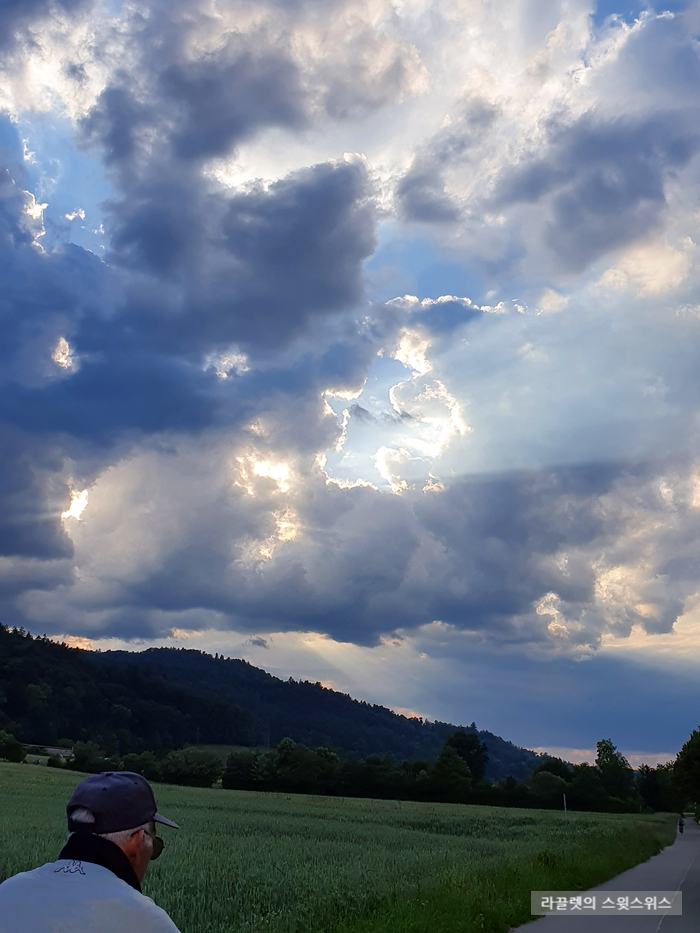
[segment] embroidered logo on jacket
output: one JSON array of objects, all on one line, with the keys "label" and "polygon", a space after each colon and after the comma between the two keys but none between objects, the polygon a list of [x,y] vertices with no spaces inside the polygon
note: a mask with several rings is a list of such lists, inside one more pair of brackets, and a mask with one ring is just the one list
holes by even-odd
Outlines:
[{"label": "embroidered logo on jacket", "polygon": [[54,873],[60,872],[73,874],[78,873],[85,876],[81,861],[77,860],[71,860],[67,866],[59,867],[61,868],[54,869]]}]

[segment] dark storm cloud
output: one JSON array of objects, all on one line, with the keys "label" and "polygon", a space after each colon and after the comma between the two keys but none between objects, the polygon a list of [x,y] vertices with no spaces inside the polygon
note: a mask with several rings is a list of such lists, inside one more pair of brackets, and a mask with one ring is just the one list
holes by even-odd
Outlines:
[{"label": "dark storm cloud", "polygon": [[459,218],[461,212],[445,192],[445,182],[439,171],[428,167],[411,169],[398,184],[397,192],[403,216],[408,220],[420,222],[453,222]]},{"label": "dark storm cloud", "polygon": [[[46,381],[48,372],[59,370],[50,357],[62,330],[76,320],[81,311],[82,289],[90,271],[73,264],[65,255],[46,256],[34,243],[40,225],[26,213],[32,201],[15,179],[22,178],[23,168],[17,157],[18,141],[6,125],[2,136],[6,145],[0,156],[0,322],[3,338],[0,348],[0,379],[3,399],[9,401],[14,393]],[[21,412],[13,411],[12,421],[0,424],[0,553],[49,559],[70,556],[72,547],[59,522],[54,475],[63,467],[62,445],[51,435],[39,437],[27,431]]]},{"label": "dark storm cloud", "polygon": [[324,164],[299,171],[265,188],[257,188],[225,198],[203,197],[199,200],[169,184],[149,186],[147,201],[126,200],[111,206],[114,228],[112,260],[140,267],[156,275],[167,275],[168,287],[176,283],[183,289],[176,308],[165,310],[131,302],[118,326],[128,328],[133,340],[173,352],[189,352],[222,347],[235,341],[249,347],[278,347],[300,333],[315,318],[351,308],[363,295],[362,262],[375,247],[375,216],[367,174],[361,163]]},{"label": "dark storm cloud", "polygon": [[[203,161],[234,154],[240,144],[268,128],[300,130],[312,125],[339,93],[340,75],[328,64],[308,62],[304,68],[290,53],[291,34],[306,15],[303,5],[275,14],[277,33],[265,26],[246,33],[215,20],[195,3],[171,5],[152,2],[147,10],[129,18],[128,67],[117,67],[93,107],[81,121],[83,141],[103,155],[120,198],[112,203],[111,239],[114,252],[111,259],[160,274],[171,274],[178,264],[187,263],[194,274],[207,275],[202,255],[196,255],[196,245],[206,253],[216,245],[217,232],[205,229],[205,215],[224,194],[217,185],[202,178]],[[366,64],[346,87],[347,109],[352,110],[353,94],[365,109],[378,108],[402,93],[407,66],[383,77],[368,71]],[[202,40],[202,31],[216,36],[216,48],[197,55],[191,51]],[[230,242],[237,238],[236,201],[230,204],[227,235]],[[368,87],[372,96],[385,78],[388,83],[370,107],[364,99]],[[361,53],[365,45],[356,38],[353,43]]]},{"label": "dark storm cloud", "polygon": [[[163,160],[195,161],[230,154],[244,140],[265,127],[300,129],[317,124],[320,117],[342,120],[369,114],[402,97],[422,67],[413,46],[392,40],[369,21],[362,29],[350,3],[337,2],[320,6],[312,2],[258,4],[257,24],[249,23],[249,8],[238,11],[233,3],[223,6],[214,16],[209,4],[195,0],[150,0],[125,18],[128,40],[106,88],[82,124],[86,139],[103,147],[108,163],[133,171],[135,157],[141,155],[140,169],[151,159],[163,169]],[[350,6],[353,27],[350,35],[333,34],[344,7]],[[109,41],[95,55],[110,59]]]},{"label": "dark storm cloud", "polygon": [[195,431],[212,423],[217,406],[215,375],[206,375],[179,361],[156,355],[111,353],[105,360],[83,363],[77,373],[49,387],[16,387],[7,389],[0,404],[0,416],[33,432],[60,431],[76,437],[108,442],[118,430],[149,432],[167,430]]},{"label": "dark storm cloud", "polygon": [[536,600],[553,590],[564,600],[583,604],[590,599],[594,578],[588,567],[582,574],[560,574],[542,559],[563,549],[585,546],[608,531],[596,506],[598,497],[608,491],[626,468],[608,464],[565,469],[526,472],[498,477],[476,478],[451,485],[440,497],[419,499],[416,506],[421,523],[445,549],[450,556],[448,573],[451,579],[463,583],[459,588],[447,586],[434,594],[433,617],[461,627],[508,626],[511,618],[527,611]]},{"label": "dark storm cloud", "polygon": [[569,271],[582,271],[593,260],[659,228],[666,205],[665,184],[672,173],[684,167],[697,152],[700,136],[694,129],[697,118],[694,112],[679,112],[635,120],[627,118],[606,123],[587,116],[570,127],[554,128],[546,155],[504,173],[497,187],[494,204],[501,209],[518,204],[537,204],[547,212],[544,235],[547,244]]},{"label": "dark storm cloud", "polygon": [[306,122],[298,71],[291,62],[273,54],[253,55],[243,47],[232,54],[228,49],[223,64],[211,59],[197,62],[172,64],[163,71],[160,80],[164,97],[176,105],[178,117],[172,139],[173,153],[180,158],[187,159],[226,155],[233,146],[261,126],[277,126],[300,127]]},{"label": "dark storm cloud", "polygon": [[261,186],[230,194],[202,176],[202,160],[231,153],[251,135],[269,127],[300,128],[308,124],[308,91],[301,85],[299,70],[284,45],[257,34],[246,36],[226,34],[218,51],[191,60],[184,51],[193,22],[186,18],[178,23],[154,4],[153,20],[134,30],[134,54],[141,68],[117,72],[82,123],[85,142],[103,153],[119,195],[108,203],[109,262],[168,281],[167,288],[180,287],[166,311],[140,301],[133,288],[124,321],[135,339],[171,352],[199,352],[235,341],[254,346],[279,346],[300,333],[314,318],[348,308],[362,296],[361,263],[375,247],[371,184],[362,164],[323,164],[304,169],[265,188]]},{"label": "dark storm cloud", "polygon": [[[298,132],[330,118],[342,120],[380,108],[403,94],[419,64],[411,48],[392,42],[368,26],[346,43],[339,41],[335,58],[319,39],[318,49],[311,38],[316,31],[330,44],[329,26],[312,6],[301,4],[270,10],[261,4],[259,25],[242,28],[226,9],[215,19],[206,4],[153,1],[126,19],[127,41],[103,91],[81,122],[83,144],[102,155],[117,193],[108,206],[109,262],[177,284],[183,292],[171,300],[173,313],[161,315],[133,299],[129,327],[141,338],[179,353],[187,341],[191,352],[236,341],[252,346],[278,346],[299,335],[313,319],[348,308],[362,296],[361,263],[375,248],[371,182],[361,164],[317,165],[282,179],[268,188],[256,187],[230,194],[201,171],[206,160],[234,155],[242,143],[271,128]],[[110,61],[108,41],[94,53]]]},{"label": "dark storm cloud", "polygon": [[[83,137],[85,143],[100,146],[104,162],[109,166],[127,167],[137,154],[138,142],[138,132],[156,120],[157,115],[154,107],[149,103],[138,100],[130,87],[112,83],[102,91],[97,101],[81,121]],[[127,80],[127,75],[118,73],[117,78],[121,77]]]},{"label": "dark storm cloud", "polygon": [[0,422],[0,555],[53,559],[72,556],[73,551],[71,541],[64,533],[57,519],[56,510],[58,503],[51,493],[51,475],[61,469],[63,457],[60,445],[45,438],[37,439]]},{"label": "dark storm cloud", "polygon": [[[375,221],[368,177],[361,163],[322,164],[294,174],[267,187],[218,198],[186,174],[174,185],[134,185],[113,208],[113,247],[111,267],[78,246],[66,245],[45,253],[38,244],[41,223],[27,213],[36,208],[21,184],[27,184],[16,133],[8,124],[3,130],[4,164],[0,166],[1,314],[3,320],[1,429],[7,439],[0,475],[9,505],[2,496],[6,553],[55,557],[70,554],[70,545],[58,517],[67,504],[65,461],[82,462],[82,482],[87,486],[127,440],[165,432],[199,432],[216,424],[233,427],[279,397],[288,398],[291,412],[300,398],[300,410],[330,382],[359,381],[378,347],[348,338],[356,330],[350,322],[309,357],[303,368],[288,364],[240,379],[219,380],[212,367],[205,369],[205,355],[238,341],[252,351],[281,347],[315,321],[349,309],[362,298],[362,260],[373,250]],[[317,413],[309,429],[289,427],[299,443],[319,444]],[[59,339],[67,339],[72,357],[62,369],[53,358]]]},{"label": "dark storm cloud", "polygon": [[235,197],[230,202],[223,221],[225,248],[246,271],[238,287],[245,296],[239,305],[241,311],[238,337],[245,342],[280,343],[299,330],[301,324],[313,316],[347,308],[360,301],[363,293],[361,264],[375,249],[375,216],[368,198],[370,191],[364,166],[354,164],[330,165],[326,164],[299,173],[272,186],[269,192],[259,192]]},{"label": "dark storm cloud", "polygon": [[[182,282],[188,274],[199,298],[204,282],[218,275],[223,286],[231,270],[210,268],[208,257],[225,247],[221,222],[228,196],[215,183],[202,179],[202,160],[231,153],[243,141],[267,126],[302,127],[306,119],[298,71],[284,46],[257,35],[243,36],[233,31],[217,34],[217,50],[194,57],[188,49],[197,28],[213,23],[192,4],[185,5],[179,18],[171,8],[152,3],[149,10],[130,19],[129,66],[116,69],[94,105],[81,122],[84,143],[102,155],[118,194],[109,204],[110,262]],[[231,295],[221,294],[221,301],[228,301]],[[238,291],[239,282],[229,282]]]},{"label": "dark storm cloud", "polygon": [[[102,149],[106,163],[127,172],[133,171],[135,161],[144,155],[139,144],[152,145],[155,128],[157,160],[163,170],[162,158],[189,161],[225,155],[255,131],[266,126],[300,127],[306,123],[298,70],[281,52],[252,52],[239,42],[229,42],[223,50],[202,60],[170,62],[156,49],[143,48],[146,66],[151,71],[149,93],[146,99],[133,75],[120,71],[102,93],[82,123],[85,141]],[[141,138],[148,129],[148,143]]]}]

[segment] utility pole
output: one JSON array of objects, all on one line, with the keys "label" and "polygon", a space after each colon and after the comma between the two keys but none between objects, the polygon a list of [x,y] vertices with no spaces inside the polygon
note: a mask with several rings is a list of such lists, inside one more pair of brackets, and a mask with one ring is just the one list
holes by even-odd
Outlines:
[{"label": "utility pole", "polygon": [[567,811],[566,795],[564,792],[563,797],[563,806],[564,812],[566,815]]}]

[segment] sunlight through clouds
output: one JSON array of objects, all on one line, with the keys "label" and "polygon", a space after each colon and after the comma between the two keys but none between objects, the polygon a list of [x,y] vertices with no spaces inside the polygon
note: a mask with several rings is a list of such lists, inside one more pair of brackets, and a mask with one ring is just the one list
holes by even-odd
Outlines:
[{"label": "sunlight through clouds", "polygon": [[72,518],[79,522],[88,504],[89,492],[88,488],[81,491],[71,490],[71,501],[68,509],[61,513],[61,519],[66,520]]},{"label": "sunlight through clouds", "polygon": [[76,369],[77,365],[70,345],[64,337],[60,337],[52,353],[52,360],[62,369],[72,371]]}]

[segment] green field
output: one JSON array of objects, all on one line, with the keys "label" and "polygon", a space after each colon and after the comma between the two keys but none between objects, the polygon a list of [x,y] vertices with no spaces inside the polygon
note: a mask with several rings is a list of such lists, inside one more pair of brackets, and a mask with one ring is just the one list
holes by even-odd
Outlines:
[{"label": "green field", "polygon": [[[182,825],[180,832],[163,829],[166,846],[163,856],[149,868],[143,889],[168,911],[183,933],[457,933],[461,931],[504,931],[528,919],[530,889],[583,890],[651,856],[674,839],[675,827],[671,817],[564,813],[436,804],[296,796],[154,785],[159,809]],[[83,774],[0,762],[0,879],[55,859],[65,838],[65,802]]]}]

